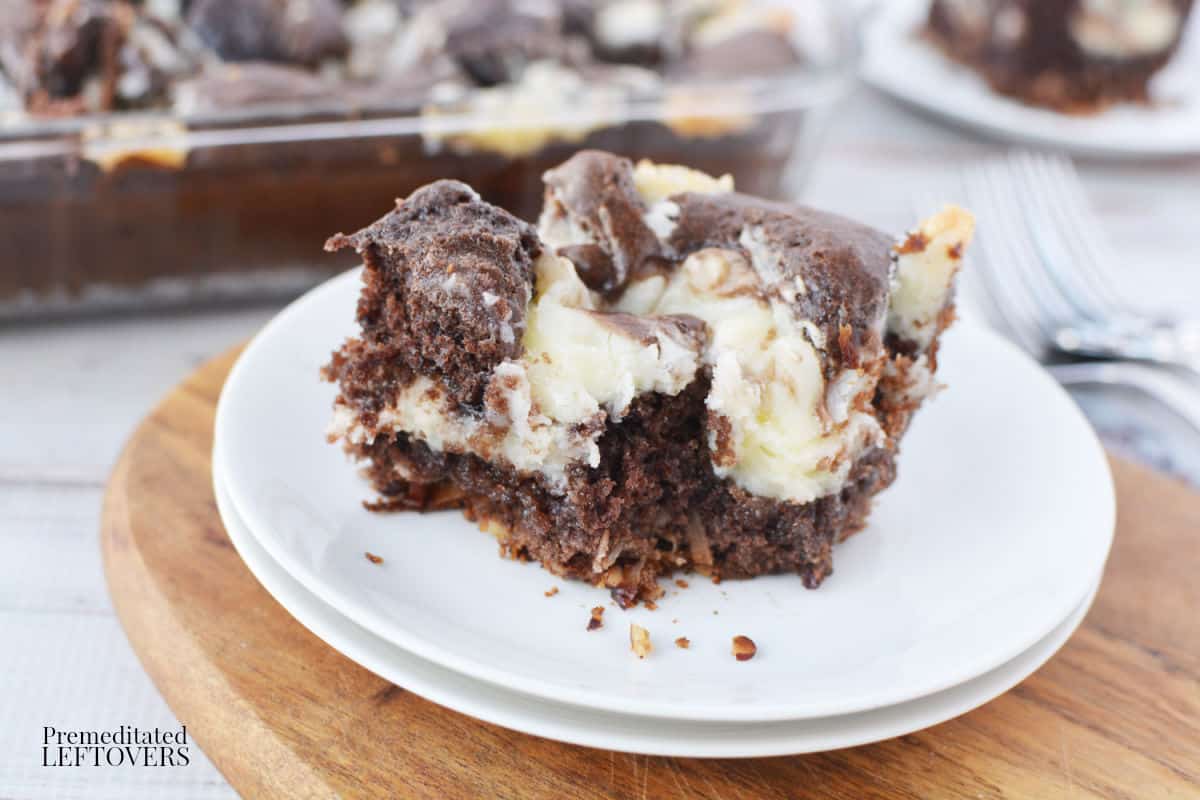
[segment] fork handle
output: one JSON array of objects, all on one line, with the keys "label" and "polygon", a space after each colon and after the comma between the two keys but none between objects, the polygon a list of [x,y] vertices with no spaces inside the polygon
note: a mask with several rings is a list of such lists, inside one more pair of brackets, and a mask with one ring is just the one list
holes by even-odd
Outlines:
[{"label": "fork handle", "polygon": [[1093,384],[1127,386],[1138,390],[1157,401],[1188,423],[1200,434],[1200,394],[1187,389],[1181,381],[1153,367],[1129,362],[1087,362],[1079,363],[1050,365],[1046,368],[1056,380],[1067,386],[1073,386]]}]

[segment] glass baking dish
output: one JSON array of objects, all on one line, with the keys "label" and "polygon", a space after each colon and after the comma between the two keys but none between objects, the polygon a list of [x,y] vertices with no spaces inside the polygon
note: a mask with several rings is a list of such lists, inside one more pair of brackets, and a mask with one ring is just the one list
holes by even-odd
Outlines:
[{"label": "glass baking dish", "polygon": [[362,228],[420,185],[444,177],[468,182],[486,199],[532,220],[542,200],[541,174],[580,148],[597,148],[660,162],[683,163],[716,175],[732,174],[738,190],[776,198],[795,196],[825,121],[854,78],[858,45],[843,3],[800,0],[788,5],[796,21],[793,39],[806,64],[769,77],[661,83],[644,91],[617,93],[584,84],[552,103],[539,103],[537,91],[515,100],[492,89],[478,89],[451,102],[410,107],[330,101],[203,114],[129,112],[50,120],[0,115],[0,319],[197,304],[291,295],[354,263],[354,254],[324,254],[322,244],[330,234]]}]

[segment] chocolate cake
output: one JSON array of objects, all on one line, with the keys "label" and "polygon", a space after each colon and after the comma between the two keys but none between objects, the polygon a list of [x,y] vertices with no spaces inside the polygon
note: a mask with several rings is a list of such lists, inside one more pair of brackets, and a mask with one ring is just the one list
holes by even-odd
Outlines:
[{"label": "chocolate cake", "polygon": [[994,90],[1032,104],[1067,112],[1090,111],[1118,101],[1147,101],[1149,79],[1166,64],[1178,47],[1193,0],[933,0],[927,27],[932,39],[949,55],[980,73]]},{"label": "chocolate cake", "polygon": [[[0,83],[10,88],[31,114],[58,116],[111,111],[169,109],[186,113],[223,111],[248,105],[314,99],[314,85],[325,85],[325,102],[352,106],[382,100],[401,86],[399,103],[438,104],[447,99],[461,101],[467,90],[521,84],[532,67],[545,72],[548,65],[611,87],[648,86],[665,75],[686,78],[716,74],[723,78],[761,74],[798,65],[802,59],[792,44],[792,15],[739,0],[597,0],[474,0],[467,2],[360,0],[17,0],[0,17]],[[205,90],[237,80],[239,90],[229,94]]]},{"label": "chocolate cake", "polygon": [[898,444],[914,411],[933,390],[939,337],[952,320],[952,284],[974,224],[967,212],[947,207],[898,243],[876,230],[829,213],[735,193],[729,178],[586,150],[546,174],[545,202],[537,228],[488,203],[463,183],[444,179],[421,188],[368,228],[329,239],[327,250],[353,248],[364,260],[363,287],[356,314],[362,331],[336,351],[323,376],[339,385],[330,436],[360,463],[383,499],[371,507],[421,509],[458,504],[513,557],[535,559],[556,574],[606,586],[623,606],[660,595],[655,579],[677,570],[695,570],[719,579],[788,572],[815,588],[832,571],[832,545],[864,527],[873,496],[893,482]]}]

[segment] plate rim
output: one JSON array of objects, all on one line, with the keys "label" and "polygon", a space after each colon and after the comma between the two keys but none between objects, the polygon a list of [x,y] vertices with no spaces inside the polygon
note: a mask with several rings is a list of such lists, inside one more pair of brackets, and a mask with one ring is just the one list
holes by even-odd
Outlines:
[{"label": "plate rim", "polygon": [[[706,758],[750,758],[798,755],[865,745],[921,731],[965,714],[1003,695],[1038,671],[1071,639],[1089,613],[1103,581],[1099,574],[1083,599],[1044,636],[1000,666],[948,689],[885,707],[839,715],[761,722],[700,722],[612,712],[544,699],[477,679],[428,660],[363,628],[306,588],[274,559],[239,515],[215,468],[212,478],[218,512],[234,548],[252,575],[288,614],[321,641],[361,667],[446,709],[514,731],[580,746],[663,757]],[[645,729],[640,741],[652,743],[653,750],[637,744],[637,738],[599,730],[583,733],[564,718],[551,725],[544,721],[546,714],[623,718]],[[447,677],[484,692],[492,700],[466,697],[439,686]],[[708,726],[721,733],[719,743],[686,742],[688,733]],[[841,724],[841,731],[826,734],[827,742],[814,744],[822,725]],[[758,739],[751,744],[747,734],[765,728],[779,731],[774,738]],[[410,665],[429,668],[429,681],[413,675]],[[409,671],[387,659],[397,655],[410,661]],[[382,658],[371,654],[371,643],[387,652]],[[926,712],[915,720],[902,714],[919,712],[923,706]],[[510,703],[507,714],[496,706]],[[324,615],[330,617],[329,627],[319,619]]]},{"label": "plate rim", "polygon": [[[254,336],[233,365],[220,394],[214,426],[213,471],[224,476],[235,509],[271,557],[298,581],[346,617],[383,638],[427,660],[479,680],[541,698],[571,705],[659,719],[681,719],[697,721],[750,722],[793,720],[866,711],[933,694],[982,675],[1026,649],[1046,635],[1079,601],[1079,596],[1073,596],[1038,625],[1031,626],[1006,649],[990,653],[970,666],[942,673],[940,679],[900,692],[876,692],[846,701],[816,701],[745,710],[731,704],[716,706],[674,704],[614,696],[591,690],[550,684],[458,654],[405,629],[401,624],[338,590],[317,592],[323,581],[272,537],[263,537],[258,531],[261,522],[252,511],[248,513],[220,443],[228,438],[228,397],[235,394],[256,348],[289,320],[356,277],[361,266],[328,280],[284,308]],[[1066,403],[1087,434],[1088,446],[1103,475],[1103,489],[1104,545],[1098,568],[1102,572],[1111,548],[1116,518],[1116,502],[1111,470],[1095,432],[1063,388],[1020,349],[986,327],[964,320],[959,323],[1017,358]]]},{"label": "plate rim", "polygon": [[[866,24],[863,33],[863,55],[860,66],[860,77],[871,87],[915,109],[997,139],[1013,143],[1053,148],[1090,158],[1115,161],[1176,159],[1200,154],[1200,120],[1196,124],[1193,136],[1157,140],[1136,144],[1096,140],[1082,142],[1067,135],[1055,135],[1039,126],[1035,129],[1019,129],[998,119],[997,110],[1015,108],[1028,113],[1059,114],[1052,111],[1029,106],[991,91],[980,76],[972,75],[977,81],[980,105],[970,112],[953,104],[930,99],[940,97],[937,92],[921,92],[899,79],[883,65],[877,49],[883,44],[908,51],[921,46],[911,35],[911,25],[918,8],[927,5],[923,0],[900,0],[883,5]],[[1193,28],[1184,35],[1200,36],[1200,18],[1189,23]],[[1103,126],[1103,115],[1086,120]]]}]

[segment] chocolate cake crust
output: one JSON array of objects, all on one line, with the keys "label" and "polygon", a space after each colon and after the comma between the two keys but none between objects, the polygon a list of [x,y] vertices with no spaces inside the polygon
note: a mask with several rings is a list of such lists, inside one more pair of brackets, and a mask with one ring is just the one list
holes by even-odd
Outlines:
[{"label": "chocolate cake crust", "polygon": [[336,234],[325,243],[328,252],[350,247],[364,255],[366,289],[359,302],[358,315],[364,347],[345,368],[360,369],[382,364],[404,365],[406,375],[432,373],[444,380],[454,396],[465,406],[479,405],[493,369],[504,360],[520,357],[527,305],[533,291],[533,263],[542,249],[533,227],[483,200],[462,182],[443,180],[419,189],[378,222],[352,235]]},{"label": "chocolate cake crust", "polygon": [[[537,476],[523,475],[469,454],[437,453],[405,434],[378,439],[355,452],[369,464],[368,474],[386,497],[407,498],[416,486],[451,485],[462,491],[467,514],[498,539],[504,556],[536,560],[556,574],[605,586],[623,608],[658,596],[657,578],[679,571],[694,571],[716,578],[745,578],[764,574],[795,573],[812,589],[832,573],[832,546],[863,528],[874,496],[895,478],[895,451],[877,447],[857,462],[843,491],[811,503],[795,504],[752,496],[708,469],[703,432],[705,381],[698,381],[677,397],[651,395],[639,398],[622,422],[609,424],[601,440],[602,468],[574,470],[565,495]],[[397,473],[412,476],[409,482],[395,480]],[[409,503],[397,502],[391,507],[410,508]],[[436,495],[420,489],[420,498]]]}]

